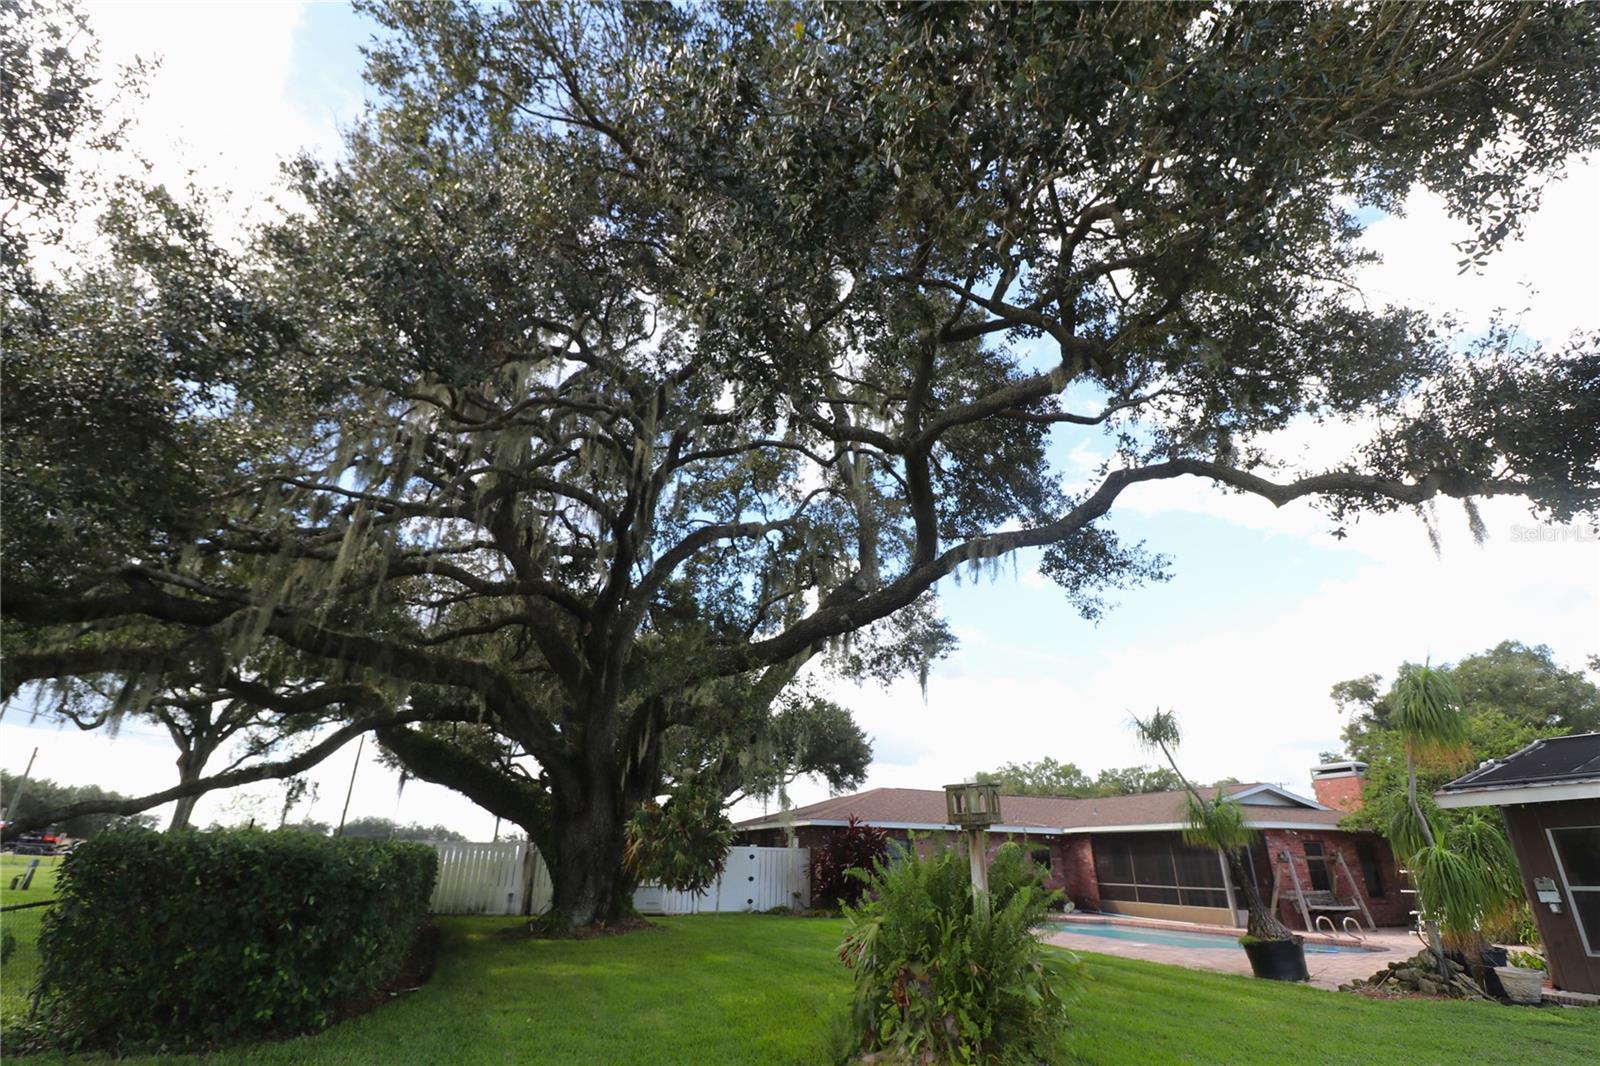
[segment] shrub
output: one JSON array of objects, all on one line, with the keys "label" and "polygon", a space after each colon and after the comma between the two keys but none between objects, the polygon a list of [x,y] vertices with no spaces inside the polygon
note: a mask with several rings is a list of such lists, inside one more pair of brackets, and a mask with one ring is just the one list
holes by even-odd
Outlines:
[{"label": "shrub", "polygon": [[1048,873],[1037,864],[1029,853],[1016,843],[1008,841],[998,848],[988,871],[990,894],[995,908],[1004,908],[1016,893],[1025,889],[1031,889],[1043,894],[1046,908],[1059,901],[1063,893],[1045,888]]},{"label": "shrub", "polygon": [[1507,959],[1508,965],[1528,969],[1543,970],[1546,966],[1544,958],[1535,951],[1509,951]]},{"label": "shrub", "polygon": [[885,830],[860,823],[856,816],[850,815],[844,833],[830,836],[823,845],[812,850],[810,873],[814,905],[821,907],[837,907],[858,901],[867,883],[851,874],[851,870],[870,872],[884,863],[888,855],[889,843]]},{"label": "shrub", "polygon": [[438,856],[428,845],[369,840],[334,840],[301,833],[249,831],[197,833],[117,832],[82,843],[60,867],[56,904],[41,930],[41,1020],[68,1045],[191,1047],[321,1026],[340,1002],[369,994],[399,970],[427,916]]},{"label": "shrub", "polygon": [[1006,898],[991,894],[990,907],[975,907],[965,855],[952,849],[931,858],[910,857],[867,876],[868,903],[844,909],[849,927],[839,955],[854,978],[852,1057],[871,1055],[884,1062],[1034,1062],[1052,1057],[1067,1023],[1066,1003],[1080,966],[1072,955],[1044,948],[1032,932],[1043,918],[1051,895],[1027,878],[1006,876]]},{"label": "shrub", "polygon": [[711,888],[723,872],[735,829],[725,813],[723,793],[709,783],[694,782],[676,791],[663,807],[652,803],[642,806],[627,823],[625,859],[630,871],[641,880],[658,882],[675,891],[697,893]]}]

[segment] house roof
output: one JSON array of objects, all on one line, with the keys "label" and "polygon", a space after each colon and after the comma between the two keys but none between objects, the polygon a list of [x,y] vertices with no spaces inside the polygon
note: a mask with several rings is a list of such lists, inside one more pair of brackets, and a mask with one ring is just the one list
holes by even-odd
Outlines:
[{"label": "house roof", "polygon": [[1592,732],[1538,740],[1502,760],[1487,762],[1469,773],[1443,786],[1434,796],[1440,807],[1497,806],[1594,798],[1600,798],[1600,733]]},{"label": "house roof", "polygon": [[[1145,831],[1181,828],[1184,822],[1184,792],[1177,791],[1087,799],[1029,796],[1001,796],[1001,824],[990,828],[995,832],[1026,832],[1044,835],[1084,832]],[[852,815],[879,827],[930,830],[956,829],[947,822],[945,793],[941,790],[879,788],[741,822],[738,828],[755,829],[845,824]],[[1225,794],[1247,805],[1247,824],[1260,828],[1335,827],[1344,814],[1268,783],[1228,785]],[[1216,796],[1216,788],[1200,789],[1208,799]]]}]

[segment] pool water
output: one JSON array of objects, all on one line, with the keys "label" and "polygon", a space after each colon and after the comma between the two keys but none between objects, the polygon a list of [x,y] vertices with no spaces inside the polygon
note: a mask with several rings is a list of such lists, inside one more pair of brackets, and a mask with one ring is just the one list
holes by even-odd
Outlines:
[{"label": "pool water", "polygon": [[[1243,950],[1235,938],[1223,935],[1117,925],[1068,922],[1059,924],[1060,931],[1081,935],[1150,945],[1221,950]],[[1367,949],[1357,946],[1337,945],[1307,941],[1305,952],[1311,954],[1363,952]]]}]

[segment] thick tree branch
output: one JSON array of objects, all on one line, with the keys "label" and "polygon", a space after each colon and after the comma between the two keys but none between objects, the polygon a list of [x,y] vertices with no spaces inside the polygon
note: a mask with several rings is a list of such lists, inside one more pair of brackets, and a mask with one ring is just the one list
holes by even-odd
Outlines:
[{"label": "thick tree branch", "polygon": [[85,800],[22,817],[4,827],[3,839],[10,840],[31,830],[84,815],[95,814],[133,815],[168,802],[269,779],[285,778],[301,773],[326,759],[351,739],[370,730],[420,721],[428,717],[423,713],[403,712],[357,719],[341,727],[304,752],[284,760],[221,773],[140,797],[120,800],[103,799]]}]

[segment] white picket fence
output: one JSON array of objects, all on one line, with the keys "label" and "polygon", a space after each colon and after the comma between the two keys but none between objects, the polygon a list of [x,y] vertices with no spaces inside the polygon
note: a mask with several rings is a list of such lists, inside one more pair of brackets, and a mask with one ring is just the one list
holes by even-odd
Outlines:
[{"label": "white picket fence", "polygon": [[700,913],[764,911],[779,907],[809,907],[809,850],[804,848],[736,847],[729,852],[724,872],[712,886],[702,893],[677,892],[656,884],[641,885],[634,894],[634,906],[643,914],[675,915]]},{"label": "white picket fence", "polygon": [[431,913],[461,915],[512,915],[541,913],[550,906],[552,888],[548,870],[537,851],[526,840],[489,843],[442,842],[434,844],[439,856],[439,869],[431,904]]},{"label": "white picket fence", "polygon": [[[513,915],[542,913],[551,906],[552,886],[548,869],[537,849],[525,841],[486,843],[435,843],[439,858],[439,871],[431,903],[431,913],[459,915]],[[729,852],[724,872],[710,889],[698,894],[672,891],[658,884],[642,884],[634,894],[634,906],[643,914],[670,915],[718,912],[763,911],[778,907],[809,906],[808,848],[738,847]]]}]

